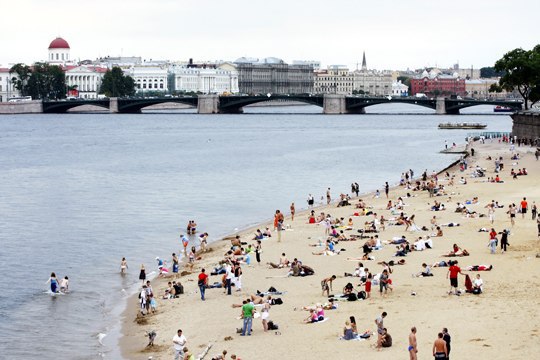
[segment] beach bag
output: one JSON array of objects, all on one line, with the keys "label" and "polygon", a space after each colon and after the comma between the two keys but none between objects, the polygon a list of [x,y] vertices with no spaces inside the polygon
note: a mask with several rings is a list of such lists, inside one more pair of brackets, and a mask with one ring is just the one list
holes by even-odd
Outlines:
[{"label": "beach bag", "polygon": [[347,301],[356,301],[358,299],[356,294],[354,293],[350,293],[352,294],[348,294]]},{"label": "beach bag", "polygon": [[268,290],[268,292],[277,292],[277,289],[275,287],[271,286]]},{"label": "beach bag", "polygon": [[363,291],[358,292],[358,296],[357,294],[358,299],[362,300],[366,299],[367,294],[366,293],[366,292],[362,290]]},{"label": "beach bag", "polygon": [[276,298],[271,300],[271,305],[279,305],[283,304],[283,302],[281,298]]},{"label": "beach bag", "polygon": [[268,324],[268,329],[271,330],[277,330],[279,329],[278,325],[273,322],[274,321],[269,321]]}]

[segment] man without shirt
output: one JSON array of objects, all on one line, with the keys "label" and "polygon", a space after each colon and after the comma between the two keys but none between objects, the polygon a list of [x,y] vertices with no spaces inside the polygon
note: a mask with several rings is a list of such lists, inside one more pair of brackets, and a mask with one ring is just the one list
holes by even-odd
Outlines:
[{"label": "man without shirt", "polygon": [[433,347],[433,355],[436,360],[442,360],[446,359],[448,355],[447,350],[446,343],[443,339],[443,334],[442,332],[438,334],[438,338],[435,341]]},{"label": "man without shirt", "polygon": [[410,357],[410,360],[417,360],[417,351],[418,353],[417,346],[416,334],[417,330],[415,326],[411,328],[411,332],[409,335],[409,345],[408,349]]}]

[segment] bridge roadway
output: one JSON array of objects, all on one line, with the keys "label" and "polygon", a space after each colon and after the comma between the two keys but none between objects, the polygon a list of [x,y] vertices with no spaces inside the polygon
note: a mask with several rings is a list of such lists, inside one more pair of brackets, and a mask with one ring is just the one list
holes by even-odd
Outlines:
[{"label": "bridge roadway", "polygon": [[523,101],[495,100],[467,100],[443,98],[388,97],[372,97],[327,94],[323,95],[284,95],[252,96],[234,96],[200,95],[196,97],[171,97],[149,98],[117,98],[89,100],[43,101],[43,113],[64,113],[70,109],[85,105],[92,105],[105,108],[114,113],[139,113],[146,107],[158,104],[169,103],[180,103],[196,107],[199,113],[205,114],[220,113],[242,113],[245,106],[268,101],[301,102],[322,107],[325,114],[365,113],[365,108],[369,106],[391,103],[402,103],[422,106],[436,110],[436,114],[459,114],[460,109],[480,105],[502,106],[509,107],[517,111],[521,110]]}]

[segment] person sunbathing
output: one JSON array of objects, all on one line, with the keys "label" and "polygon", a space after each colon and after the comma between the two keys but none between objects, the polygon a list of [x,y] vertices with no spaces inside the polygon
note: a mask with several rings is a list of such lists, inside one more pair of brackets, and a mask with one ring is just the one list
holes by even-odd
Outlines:
[{"label": "person sunbathing", "polygon": [[266,263],[272,268],[281,268],[289,266],[290,261],[286,258],[285,253],[282,253],[282,256],[281,256],[279,261],[278,264],[277,264],[270,262]]},{"label": "person sunbathing", "polygon": [[465,249],[461,249],[456,243],[455,245],[454,243],[453,248],[448,254],[443,254],[440,256],[453,257],[458,257],[465,256],[469,256],[469,254],[467,250]]},{"label": "person sunbathing", "polygon": [[465,270],[470,271],[490,271],[493,269],[493,265],[470,265],[465,268]]}]

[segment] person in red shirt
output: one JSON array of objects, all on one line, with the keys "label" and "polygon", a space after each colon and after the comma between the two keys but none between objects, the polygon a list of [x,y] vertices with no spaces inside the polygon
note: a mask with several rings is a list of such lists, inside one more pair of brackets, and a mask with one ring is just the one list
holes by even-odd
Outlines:
[{"label": "person in red shirt", "polygon": [[457,291],[458,285],[458,274],[460,274],[464,275],[461,271],[461,269],[457,266],[458,262],[459,261],[451,261],[451,266],[450,266],[447,274],[447,278],[450,278],[450,283],[451,289],[449,293],[450,295],[452,292],[452,287],[454,290],[454,294],[458,296],[458,289]]},{"label": "person in red shirt", "polygon": [[524,218],[526,213],[528,209],[528,204],[526,200],[526,197],[524,197],[520,204],[521,204],[521,208],[522,218]]},{"label": "person in red shirt", "polygon": [[205,301],[205,290],[207,286],[208,279],[208,275],[205,273],[205,269],[203,268],[198,276],[198,284],[200,291],[201,296],[201,300]]}]

